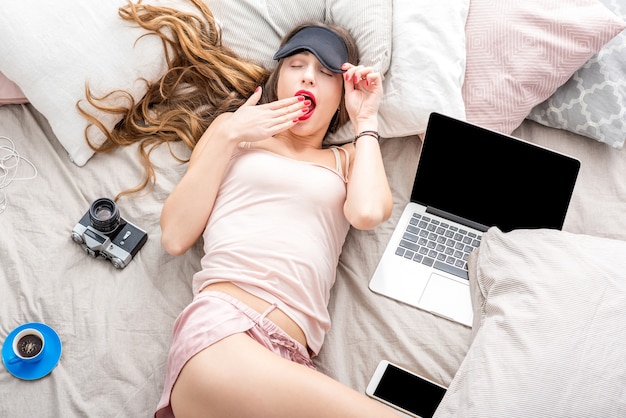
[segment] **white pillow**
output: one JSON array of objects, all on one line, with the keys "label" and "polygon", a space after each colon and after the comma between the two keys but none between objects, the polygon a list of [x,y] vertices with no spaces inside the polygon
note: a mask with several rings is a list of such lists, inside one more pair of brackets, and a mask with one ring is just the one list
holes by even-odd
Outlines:
[{"label": "white pillow", "polygon": [[[466,57],[465,27],[470,0],[447,1],[433,0],[423,0],[417,4],[411,0],[393,0],[392,41],[391,64],[383,82],[384,92],[379,111],[379,133],[382,137],[391,138],[421,134],[425,132],[430,112],[438,112],[464,120],[465,116],[465,107],[461,89],[464,81]],[[348,124],[327,139],[332,143],[341,143],[353,133],[351,124]]]},{"label": "white pillow", "polygon": [[[81,167],[94,154],[83,137],[87,122],[77,111],[76,103],[85,97],[84,86],[87,81],[96,95],[119,89],[131,91],[134,97],[138,98],[145,94],[145,85],[137,79],[157,80],[166,69],[160,40],[154,36],[137,39],[146,32],[122,20],[118,15],[118,7],[127,4],[125,0],[102,1],[92,0],[58,0],[51,2],[32,0],[3,0],[0,18],[0,70],[17,84],[35,107],[46,117],[60,142],[66,149],[71,160]],[[223,42],[237,52],[268,65],[274,65],[270,60],[284,34],[298,23],[307,20],[323,20],[326,15],[326,0],[295,2],[246,0],[228,1],[209,0],[207,3],[223,26],[224,33]],[[369,0],[359,3],[359,13],[353,9],[354,4],[348,0],[332,1],[332,17],[353,30],[365,57],[376,64],[382,71],[386,71],[389,60],[388,54],[374,55],[391,49],[391,41],[377,25],[388,28],[391,17],[391,4],[386,0]],[[183,0],[150,0],[143,3],[166,5],[187,10],[192,6]],[[110,129],[118,119],[94,112]],[[377,20],[367,20],[368,26],[358,26],[364,16],[375,16]],[[98,142],[105,138],[95,130],[93,137]]]},{"label": "white pillow", "polygon": [[[143,32],[125,25],[115,13],[118,7],[126,3],[122,0],[105,1],[63,1],[45,2],[33,0],[9,0],[3,2],[0,17],[0,70],[17,83],[30,101],[48,120],[53,130],[73,161],[78,165],[83,165],[93,153],[84,140],[84,131],[87,124],[75,107],[78,100],[85,97],[84,86],[87,80],[98,94],[117,88],[131,88],[134,80],[142,76],[153,80],[166,64],[161,56],[151,53],[162,46],[155,38],[144,38],[133,48],[134,43]],[[136,90],[142,90],[138,84]]]},{"label": "white pillow", "polygon": [[504,233],[493,227],[484,235],[479,249],[472,253],[469,260],[469,274],[474,306],[474,340],[436,413],[436,418],[465,416],[488,417],[626,417],[626,330],[626,242],[553,230],[521,230]]},{"label": "white pillow", "polygon": [[470,0],[449,1],[431,0],[423,0],[417,3],[412,0],[393,0],[393,30],[391,66],[384,82],[385,93],[380,108],[380,132],[383,137],[399,137],[424,133],[431,112],[439,112],[460,119],[465,119],[465,108],[461,90],[464,79],[466,58],[465,27]]}]

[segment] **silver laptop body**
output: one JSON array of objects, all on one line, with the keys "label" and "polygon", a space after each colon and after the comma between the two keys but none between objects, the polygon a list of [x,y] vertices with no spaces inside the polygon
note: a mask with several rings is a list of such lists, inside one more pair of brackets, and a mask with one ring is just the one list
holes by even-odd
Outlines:
[{"label": "silver laptop body", "polygon": [[580,161],[571,157],[522,140],[437,113],[432,113],[425,134],[410,201],[405,208],[369,284],[372,291],[471,327],[473,318],[466,261],[470,252],[479,245],[483,232],[493,225],[506,232],[515,229],[562,228],[580,167]]}]

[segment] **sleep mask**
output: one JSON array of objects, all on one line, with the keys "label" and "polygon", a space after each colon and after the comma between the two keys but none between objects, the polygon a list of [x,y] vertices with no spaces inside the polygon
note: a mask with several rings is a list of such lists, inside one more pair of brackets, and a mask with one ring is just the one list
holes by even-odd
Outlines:
[{"label": "sleep mask", "polygon": [[341,73],[346,72],[340,68],[348,59],[348,54],[346,46],[342,38],[328,28],[317,26],[308,26],[300,30],[287,41],[276,53],[273,58],[275,61],[295,54],[305,50],[313,53],[323,66],[334,73]]}]

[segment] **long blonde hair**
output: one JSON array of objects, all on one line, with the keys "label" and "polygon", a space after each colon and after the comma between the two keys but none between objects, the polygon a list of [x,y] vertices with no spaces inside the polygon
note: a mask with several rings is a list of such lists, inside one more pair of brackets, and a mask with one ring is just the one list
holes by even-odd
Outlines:
[{"label": "long blonde hair", "polygon": [[[154,35],[159,36],[163,44],[168,70],[156,83],[146,81],[147,93],[136,102],[128,91],[117,90],[100,97],[94,96],[89,86],[85,87],[86,101],[95,108],[103,112],[121,117],[121,121],[111,130],[78,103],[77,108],[90,122],[85,132],[88,143],[95,152],[105,153],[117,148],[139,142],[139,151],[145,172],[144,180],[136,187],[122,192],[116,197],[140,191],[155,182],[155,172],[150,159],[150,152],[159,145],[181,140],[191,151],[204,132],[219,114],[234,111],[242,105],[257,86],[268,84],[264,89],[263,102],[276,99],[277,70],[273,74],[261,66],[240,57],[233,51],[222,44],[221,33],[212,12],[202,0],[189,0],[200,13],[187,13],[167,7],[157,7],[139,3],[129,3],[118,10],[122,19],[136,23],[149,32],[143,36]],[[346,29],[325,25],[334,30],[345,40],[351,63],[358,63],[358,52],[353,38]],[[101,145],[95,145],[88,134],[93,125],[107,138]],[[348,121],[343,99],[332,130]],[[109,105],[111,99],[118,102],[121,97],[127,105]],[[188,160],[175,155],[170,147],[173,157],[182,162]],[[285,40],[297,32],[301,25],[286,36]]]}]

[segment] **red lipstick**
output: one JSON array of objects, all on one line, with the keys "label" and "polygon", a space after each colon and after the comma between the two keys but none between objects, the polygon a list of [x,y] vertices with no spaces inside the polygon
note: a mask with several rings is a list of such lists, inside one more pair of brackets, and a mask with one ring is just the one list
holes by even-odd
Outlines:
[{"label": "red lipstick", "polygon": [[314,95],[312,92],[305,90],[300,90],[295,93],[295,96],[302,96],[307,100],[308,100],[312,103],[309,107],[309,111],[305,114],[297,118],[301,121],[302,121],[306,120],[311,117],[315,109],[316,105],[316,100]]}]

